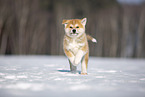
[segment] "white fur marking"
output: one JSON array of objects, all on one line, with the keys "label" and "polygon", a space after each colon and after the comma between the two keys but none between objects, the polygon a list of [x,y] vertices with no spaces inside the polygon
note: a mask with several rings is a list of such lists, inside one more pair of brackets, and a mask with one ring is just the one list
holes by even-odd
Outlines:
[{"label": "white fur marking", "polygon": [[79,46],[73,39],[73,42],[69,43],[67,47],[68,50],[72,50],[75,54],[77,50],[78,50]]},{"label": "white fur marking", "polygon": [[77,27],[79,25],[77,24],[74,26]]},{"label": "white fur marking", "polygon": [[81,67],[82,68],[81,72],[83,73],[87,73],[87,69],[85,61],[85,59],[83,59]]},{"label": "white fur marking", "polygon": [[75,57],[73,56],[74,57],[69,57],[70,62],[73,64]]},{"label": "white fur marking", "polygon": [[70,24],[71,27],[74,27],[72,26],[74,25]]},{"label": "white fur marking", "polygon": [[84,43],[77,43],[74,39],[72,43],[71,41],[68,45],[67,47],[66,45],[66,49],[69,50],[70,50],[76,55],[80,47],[84,46],[86,44]]},{"label": "white fur marking", "polygon": [[77,66],[80,62],[82,58],[85,54],[85,52],[81,50],[80,49],[76,55],[74,62],[74,65]]},{"label": "white fur marking", "polygon": [[92,41],[93,42],[97,43],[97,40],[93,38]]},{"label": "white fur marking", "polygon": [[86,44],[84,43],[79,43],[79,46],[84,46]]},{"label": "white fur marking", "polygon": [[65,32],[68,33],[69,32],[69,28],[65,28]]}]

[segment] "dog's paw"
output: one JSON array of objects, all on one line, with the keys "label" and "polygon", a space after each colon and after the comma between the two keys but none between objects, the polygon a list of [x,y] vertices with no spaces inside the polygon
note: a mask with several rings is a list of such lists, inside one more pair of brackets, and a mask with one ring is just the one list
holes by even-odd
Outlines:
[{"label": "dog's paw", "polygon": [[81,75],[87,75],[89,74],[85,73],[81,72]]}]

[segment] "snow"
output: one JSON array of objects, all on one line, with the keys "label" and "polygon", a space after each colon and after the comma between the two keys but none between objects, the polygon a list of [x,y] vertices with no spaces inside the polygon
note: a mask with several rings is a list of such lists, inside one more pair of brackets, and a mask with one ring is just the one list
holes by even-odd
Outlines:
[{"label": "snow", "polygon": [[69,69],[69,64],[67,58],[64,56],[0,56],[0,97],[57,97],[55,96],[64,97],[72,97],[76,96],[91,97],[145,97],[145,60],[143,59],[134,59],[112,58],[104,58],[90,57],[88,69],[88,75],[80,75],[81,69],[81,65],[78,66],[78,72],[76,73],[71,73]]}]

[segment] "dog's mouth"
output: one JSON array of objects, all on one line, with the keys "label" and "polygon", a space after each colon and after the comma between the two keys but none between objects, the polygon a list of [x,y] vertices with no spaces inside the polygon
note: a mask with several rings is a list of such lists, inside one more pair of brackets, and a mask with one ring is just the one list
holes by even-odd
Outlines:
[{"label": "dog's mouth", "polygon": [[78,35],[78,33],[69,33],[72,35]]}]

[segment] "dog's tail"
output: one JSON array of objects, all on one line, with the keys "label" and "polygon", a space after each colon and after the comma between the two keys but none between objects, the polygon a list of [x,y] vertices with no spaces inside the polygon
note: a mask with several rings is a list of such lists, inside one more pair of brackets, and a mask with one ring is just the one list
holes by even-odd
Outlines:
[{"label": "dog's tail", "polygon": [[87,35],[87,40],[91,40],[93,42],[97,43],[97,40],[91,36],[89,35]]}]

